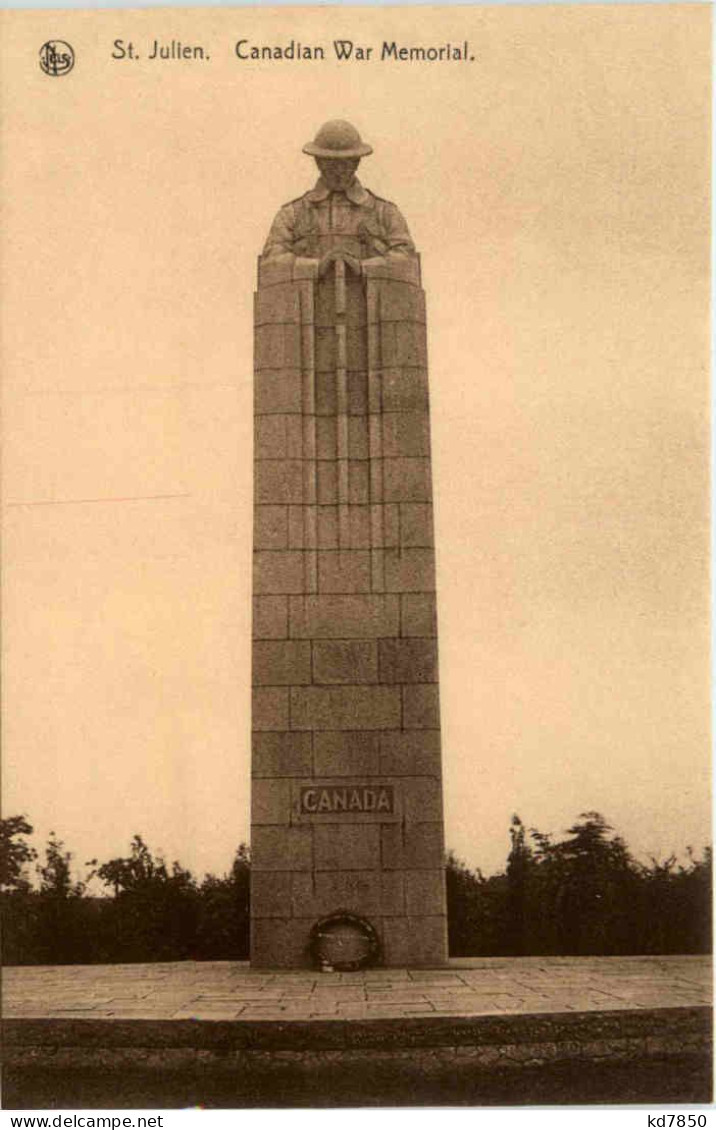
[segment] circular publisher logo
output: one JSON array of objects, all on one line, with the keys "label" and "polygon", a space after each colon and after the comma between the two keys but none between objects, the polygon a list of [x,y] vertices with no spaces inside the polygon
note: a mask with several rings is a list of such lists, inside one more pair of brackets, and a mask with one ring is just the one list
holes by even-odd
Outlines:
[{"label": "circular publisher logo", "polygon": [[74,50],[67,42],[60,40],[50,40],[43,45],[39,54],[41,68],[44,73],[52,77],[57,77],[68,74],[73,68],[75,60]]}]

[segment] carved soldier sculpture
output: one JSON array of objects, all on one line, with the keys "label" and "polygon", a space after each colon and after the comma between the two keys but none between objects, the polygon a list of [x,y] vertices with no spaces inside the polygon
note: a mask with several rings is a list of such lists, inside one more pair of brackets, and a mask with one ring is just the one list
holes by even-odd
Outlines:
[{"label": "carved soldier sculpture", "polygon": [[252,964],[258,967],[354,968],[377,962],[393,966],[441,965],[447,959],[434,561],[424,294],[420,282],[420,262],[404,220],[396,206],[366,190],[354,176],[360,159],[372,151],[350,123],[332,120],[303,149],[316,159],[321,175],[314,189],[279,210],[260,259],[255,311],[255,459],[252,756]]},{"label": "carved soldier sculpture", "polygon": [[406,223],[396,206],[364,188],[355,175],[360,159],[372,152],[371,146],[363,143],[357,130],[348,122],[336,120],[323,125],[313,141],[302,148],[305,153],[314,157],[321,175],[314,188],[282,208],[274,221],[263,252],[263,258],[287,261],[288,255],[300,260],[309,268],[314,264],[319,276],[324,276],[332,260],[342,259],[355,274],[361,275],[363,262],[384,258],[405,258],[416,254]]}]

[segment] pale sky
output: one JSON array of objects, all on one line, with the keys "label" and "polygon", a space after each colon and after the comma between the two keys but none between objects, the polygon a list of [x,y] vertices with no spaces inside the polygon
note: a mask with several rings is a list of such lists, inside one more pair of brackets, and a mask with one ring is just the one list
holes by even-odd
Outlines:
[{"label": "pale sky", "polygon": [[[348,117],[376,149],[358,171],[365,185],[400,205],[421,253],[428,306],[447,844],[488,874],[504,865],[512,812],[542,831],[560,833],[585,809],[601,810],[637,854],[662,856],[710,840],[707,577],[709,82],[710,10],[700,5],[419,9],[241,9],[68,13],[52,20],[78,56],[72,75],[50,80],[35,64],[48,27],[46,13],[4,13],[2,177],[8,202],[2,260],[5,391],[5,658],[4,815],[27,812],[42,841],[54,828],[80,861],[126,853],[133,832],[198,873],[224,871],[248,830],[252,440],[252,300],[256,259],[276,209],[314,183],[314,166],[299,150],[326,118]],[[471,42],[472,64],[338,63],[330,59],[336,36],[373,44]],[[326,62],[240,63],[233,52],[239,36],[257,43],[322,43]],[[207,45],[210,61],[153,63],[146,59],[155,37]],[[114,39],[133,40],[144,57],[136,62],[110,60]]]}]

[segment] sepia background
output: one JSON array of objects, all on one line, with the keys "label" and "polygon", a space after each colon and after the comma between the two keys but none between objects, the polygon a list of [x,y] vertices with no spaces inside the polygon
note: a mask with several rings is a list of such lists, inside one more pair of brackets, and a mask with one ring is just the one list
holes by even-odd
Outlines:
[{"label": "sepia background", "polygon": [[[5,467],[4,813],[27,812],[41,842],[53,828],[79,861],[126,853],[133,832],[197,872],[227,870],[237,843],[248,837],[252,444],[252,300],[257,256],[277,207],[311,187],[316,169],[300,150],[326,118],[348,117],[376,149],[358,171],[366,186],[399,204],[421,253],[428,302],[447,844],[487,874],[505,864],[511,813],[545,832],[561,832],[585,809],[600,810],[638,854],[663,856],[709,839],[707,548],[708,494],[708,270],[710,10],[696,5],[412,9],[232,9],[4,13],[2,162],[6,215],[2,244]],[[336,36],[375,46],[470,42],[472,63],[335,62],[331,57]],[[324,45],[326,62],[238,62],[233,47],[239,37],[256,43]],[[50,37],[71,41],[78,60],[69,77],[50,79],[38,68],[39,49]],[[153,39],[204,45],[210,61],[148,61]],[[110,59],[116,38],[135,42],[140,61]]]}]

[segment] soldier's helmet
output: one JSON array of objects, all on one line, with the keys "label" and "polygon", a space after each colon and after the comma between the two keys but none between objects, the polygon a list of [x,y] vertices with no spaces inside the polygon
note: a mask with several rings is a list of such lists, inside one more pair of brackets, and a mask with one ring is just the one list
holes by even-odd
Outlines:
[{"label": "soldier's helmet", "polygon": [[372,153],[372,147],[363,142],[357,129],[349,122],[342,120],[332,120],[323,124],[312,141],[303,146],[303,152],[314,157],[347,159],[364,157]]}]

